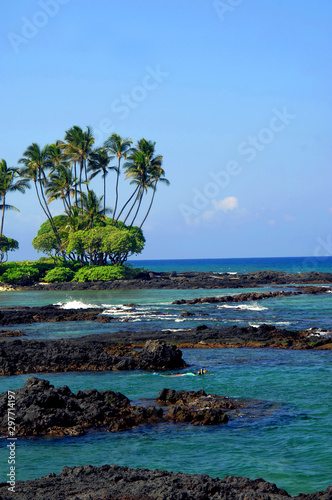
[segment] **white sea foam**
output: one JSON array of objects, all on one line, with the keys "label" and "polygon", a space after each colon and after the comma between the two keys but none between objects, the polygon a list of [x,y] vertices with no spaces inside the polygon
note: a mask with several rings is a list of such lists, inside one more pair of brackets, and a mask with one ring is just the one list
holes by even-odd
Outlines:
[{"label": "white sea foam", "polygon": [[160,331],[163,331],[177,332],[182,331],[190,331],[186,329],[176,328],[165,328]]},{"label": "white sea foam", "polygon": [[216,307],[221,308],[240,310],[245,310],[260,311],[267,310],[268,308],[261,306],[257,304],[237,304],[235,305],[223,304]]},{"label": "white sea foam", "polygon": [[283,321],[279,322],[263,321],[262,322],[254,323],[249,323],[250,326],[258,328],[260,326],[264,324],[278,326],[288,326],[292,323],[291,322]]},{"label": "white sea foam", "polygon": [[319,329],[313,329],[312,333],[309,334],[309,337],[323,337],[328,338],[332,337],[332,333],[331,331],[327,331]]},{"label": "white sea foam", "polygon": [[72,300],[65,303],[60,302],[53,305],[57,305],[60,306],[61,309],[83,309],[96,308],[100,308],[100,306],[92,304],[88,304],[78,300]]}]

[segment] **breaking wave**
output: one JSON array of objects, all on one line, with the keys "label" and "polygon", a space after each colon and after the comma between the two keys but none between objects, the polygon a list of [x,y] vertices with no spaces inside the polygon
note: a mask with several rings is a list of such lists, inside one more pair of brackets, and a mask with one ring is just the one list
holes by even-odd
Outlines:
[{"label": "breaking wave", "polygon": [[257,304],[239,304],[235,305],[223,304],[216,307],[221,308],[240,310],[260,311],[266,310],[269,308],[265,307],[264,307]]}]

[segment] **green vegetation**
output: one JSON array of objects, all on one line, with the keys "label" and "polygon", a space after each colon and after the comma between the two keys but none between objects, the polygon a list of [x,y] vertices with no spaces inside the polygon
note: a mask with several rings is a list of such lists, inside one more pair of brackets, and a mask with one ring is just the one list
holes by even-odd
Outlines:
[{"label": "green vegetation", "polygon": [[27,261],[6,263],[0,264],[0,282],[8,284],[26,286],[38,282],[54,283],[73,282],[102,281],[106,281],[120,279],[129,279],[134,278],[143,272],[148,272],[144,269],[134,268],[129,265],[120,265],[90,266],[86,264],[82,266],[80,263],[74,262],[67,263],[59,261],[56,264],[43,258],[38,261],[33,262]]},{"label": "green vegetation", "polygon": [[75,281],[81,282],[92,281],[108,281],[118,279],[128,278],[132,276],[130,272],[125,266],[103,266],[93,267],[87,266],[80,269],[75,275]]},{"label": "green vegetation", "polygon": [[44,281],[48,283],[58,283],[67,282],[71,281],[74,277],[75,273],[72,269],[65,267],[55,267],[55,268],[47,272],[44,278]]},{"label": "green vegetation", "polygon": [[29,285],[40,280],[44,277],[48,270],[54,268],[54,264],[50,263],[40,262],[33,262],[26,261],[20,262],[4,263],[0,265],[0,281],[8,284]]},{"label": "green vegetation", "polygon": [[19,169],[14,167],[8,167],[6,161],[2,159],[0,162],[0,205],[1,213],[0,236],[0,263],[6,261],[8,258],[8,251],[12,251],[19,248],[18,242],[13,239],[5,237],[3,233],[5,214],[6,210],[14,210],[19,211],[16,207],[6,204],[6,198],[7,194],[16,191],[24,193],[25,189],[29,187],[28,181],[25,179],[19,179]]},{"label": "green vegetation", "polygon": [[[23,168],[7,166],[5,160],[0,161],[0,203],[1,214],[0,237],[0,264],[8,260],[8,252],[18,248],[18,242],[3,235],[5,213],[7,209],[19,210],[6,203],[7,194],[16,191],[23,193],[33,184],[38,202],[46,218],[32,242],[35,249],[48,255],[53,260],[47,263],[53,267],[40,269],[42,262],[34,263],[19,263],[0,271],[0,280],[9,283],[19,283],[37,281],[43,278],[52,282],[57,282],[73,280],[114,279],[129,277],[129,268],[122,266],[130,256],[141,253],[145,243],[142,228],[151,210],[159,183],[169,184],[162,166],[163,157],[155,154],[155,143],[142,138],[134,147],[132,139],[123,138],[113,133],[105,142],[102,147],[94,148],[95,141],[92,130],[88,127],[85,131],[78,126],[74,126],[65,132],[64,140],[42,147],[35,143],[28,146],[19,162]],[[122,170],[133,187],[130,196],[120,206],[120,179]],[[107,179],[113,180],[114,198],[114,209],[109,208],[106,203],[106,195],[109,190]],[[99,196],[91,187],[91,181],[101,175],[103,195]],[[50,206],[55,201],[63,203],[63,215],[53,215]],[[99,271],[87,271],[86,265],[100,267]],[[151,196],[144,209],[144,196],[151,191]],[[73,264],[80,266],[79,272],[73,268]],[[115,165],[109,165],[115,159]]]}]

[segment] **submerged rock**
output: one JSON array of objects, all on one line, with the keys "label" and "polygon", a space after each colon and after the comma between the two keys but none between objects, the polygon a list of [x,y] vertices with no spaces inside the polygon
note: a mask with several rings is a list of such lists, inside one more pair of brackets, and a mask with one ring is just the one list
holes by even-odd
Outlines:
[{"label": "submerged rock", "polygon": [[170,389],[163,389],[157,396],[156,402],[161,405],[173,405],[167,412],[165,418],[170,421],[179,422],[188,422],[194,425],[209,425],[224,424],[228,422],[229,417],[223,410],[234,410],[243,406],[230,399],[226,396],[222,396],[207,394],[204,390],[194,391],[189,391],[181,390],[177,391]]}]

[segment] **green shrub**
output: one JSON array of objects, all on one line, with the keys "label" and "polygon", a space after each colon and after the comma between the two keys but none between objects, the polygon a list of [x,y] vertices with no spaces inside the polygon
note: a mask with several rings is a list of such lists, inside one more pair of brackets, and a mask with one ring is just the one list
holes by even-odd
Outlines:
[{"label": "green shrub", "polygon": [[53,283],[58,283],[72,281],[84,282],[87,281],[108,281],[116,279],[129,279],[148,272],[147,270],[138,268],[133,268],[132,265],[127,264],[120,266],[115,266],[111,265],[105,266],[92,266],[84,265],[82,268],[82,263],[78,262],[63,262],[59,261],[56,266],[53,261],[40,260],[36,261],[32,261],[13,262],[0,264],[0,281],[10,284],[29,285],[35,282],[42,281]]},{"label": "green shrub", "polygon": [[126,278],[126,268],[123,266],[85,266],[75,273],[73,281],[83,282],[90,281],[107,281]]},{"label": "green shrub", "polygon": [[0,281],[11,284],[15,284],[28,285],[43,279],[48,270],[55,268],[54,263],[33,262],[27,261],[23,261],[21,262],[13,262],[2,264],[0,266]]},{"label": "green shrub", "polygon": [[72,280],[74,276],[74,271],[68,268],[62,267],[57,267],[47,272],[44,278],[45,282],[52,283],[58,283],[67,282]]},{"label": "green shrub", "polygon": [[23,267],[18,267],[6,269],[8,270],[2,274],[1,279],[2,282],[10,284],[29,285],[37,281],[38,281],[39,272],[38,269],[31,266],[27,266]]}]

